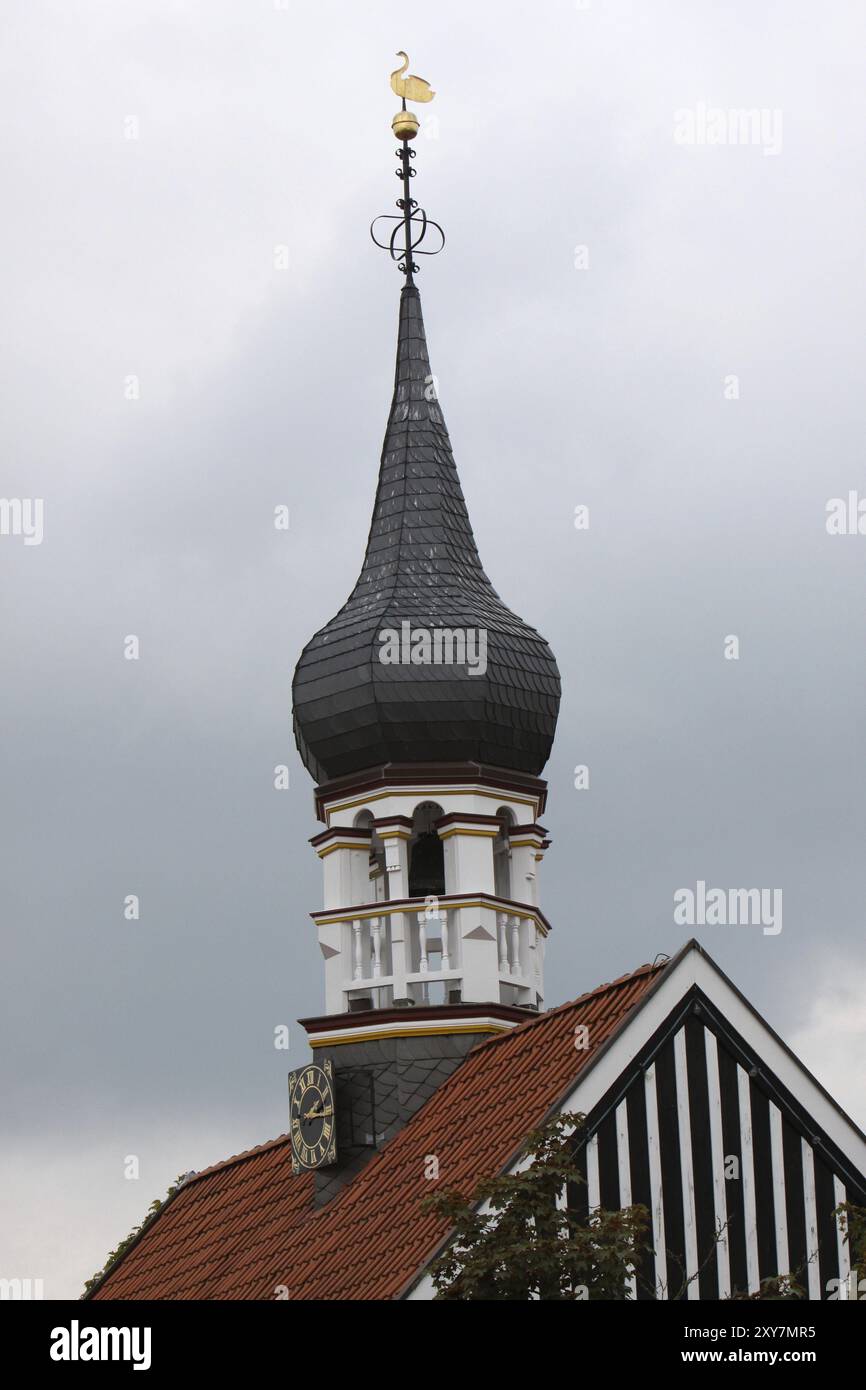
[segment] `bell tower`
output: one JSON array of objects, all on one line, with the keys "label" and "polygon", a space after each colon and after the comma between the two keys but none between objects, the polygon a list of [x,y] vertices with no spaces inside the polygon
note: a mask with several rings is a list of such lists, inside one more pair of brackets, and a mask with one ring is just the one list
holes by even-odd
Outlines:
[{"label": "bell tower", "polygon": [[323,829],[310,841],[323,867],[323,906],[312,913],[324,965],[325,1013],[303,1021],[317,1061],[331,1061],[336,1091],[338,1165],[316,1174],[323,1201],[413,1114],[479,1039],[512,1027],[544,1006],[544,958],[549,926],[539,906],[539,869],[549,841],[542,824],[547,785],[539,778],[552,746],[560,699],[559,671],[547,642],[500,600],[480,562],[431,369],[413,257],[441,250],[445,236],[410,194],[418,120],[405,104],[434,96],[424,79],[404,76],[409,60],[390,79],[403,104],[394,120],[401,189],[397,214],[376,219],[370,231],[402,272],[395,380],[366,552],[358,582],[338,614],[311,638],[298,661],[293,683],[294,731],[300,755],[316,783],[315,805]]}]

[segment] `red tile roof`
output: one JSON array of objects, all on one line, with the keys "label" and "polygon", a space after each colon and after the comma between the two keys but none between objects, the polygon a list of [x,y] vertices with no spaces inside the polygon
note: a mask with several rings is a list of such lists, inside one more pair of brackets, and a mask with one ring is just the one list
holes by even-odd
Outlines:
[{"label": "red tile roof", "polygon": [[[287,1135],[200,1172],[185,1184],[93,1294],[97,1299],[274,1299],[283,1284],[290,1299],[392,1299],[406,1289],[448,1234],[447,1223],[420,1210],[423,1198],[440,1185],[471,1194],[480,1179],[505,1170],[530,1131],[556,1105],[665,968],[648,966],[477,1045],[416,1115],[325,1208],[312,1207],[313,1176],[292,1176]],[[573,1044],[577,1025],[589,1026],[589,1048],[579,1052]],[[425,1178],[427,1156],[439,1158],[439,1180]]]}]

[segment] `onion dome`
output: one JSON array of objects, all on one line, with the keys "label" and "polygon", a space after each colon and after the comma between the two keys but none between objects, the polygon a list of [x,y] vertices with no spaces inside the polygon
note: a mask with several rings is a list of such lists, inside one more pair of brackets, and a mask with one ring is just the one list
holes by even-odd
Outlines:
[{"label": "onion dome", "polygon": [[481,564],[431,372],[418,290],[410,278],[401,293],[395,387],[382,453],[378,487],[363,567],[352,594],[337,615],[314,635],[302,652],[293,680],[294,731],[299,752],[310,773],[320,783],[390,763],[413,764],[474,762],[533,775],[541,773],[552,747],[560,699],[559,668],[545,639],[501,602]]}]

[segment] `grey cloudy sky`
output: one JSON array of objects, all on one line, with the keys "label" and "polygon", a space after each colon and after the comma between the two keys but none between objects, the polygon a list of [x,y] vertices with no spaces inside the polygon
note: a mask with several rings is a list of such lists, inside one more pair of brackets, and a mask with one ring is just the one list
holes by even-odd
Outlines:
[{"label": "grey cloudy sky", "polygon": [[[484,564],[504,600],[547,636],[560,662],[565,692],[553,758],[542,903],[555,928],[547,960],[554,1004],[697,937],[861,1124],[865,1125],[864,537],[826,534],[826,500],[866,486],[862,372],[866,10],[852,0],[819,7],[797,0],[433,4],[398,20],[392,4],[245,0],[19,1],[4,7],[0,127],[4,497],[45,498],[43,544],[1,536],[3,684],[0,1275],[45,1278],[47,1297],[71,1296],[173,1179],[282,1131],[287,1069],[306,1054],[297,1019],[322,1009],[321,961],[308,913],[321,903],[311,784],[290,737],[290,674],[306,638],[343,603],[361,566],[391,385],[400,275],[368,239],[367,224],[397,197],[388,76],[401,46],[438,92],[418,148],[417,198],[446,228],[448,247],[420,276],[431,359]],[[673,892],[696,883],[784,890],[784,929],[676,926]],[[781,111],[781,149],[678,144],[675,113],[700,106]],[[289,1057],[271,1042],[279,1023],[293,1027]],[[273,790],[273,766],[290,764],[291,790]],[[128,893],[141,895],[141,921],[123,920]],[[271,524],[278,503],[292,508],[288,534]],[[123,660],[125,635],[140,637],[140,661]],[[589,765],[590,790],[573,789],[575,765]],[[740,637],[740,661],[723,659],[726,635]],[[577,504],[590,506],[590,530],[573,527]],[[123,1178],[128,1154],[140,1157],[139,1181]]]}]

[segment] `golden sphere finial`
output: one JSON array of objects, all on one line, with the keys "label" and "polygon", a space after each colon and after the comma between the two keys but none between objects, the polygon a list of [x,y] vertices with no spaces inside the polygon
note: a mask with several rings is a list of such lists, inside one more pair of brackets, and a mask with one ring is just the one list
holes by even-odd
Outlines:
[{"label": "golden sphere finial", "polygon": [[392,121],[392,129],[396,138],[402,141],[408,141],[414,139],[419,129],[419,122],[414,112],[406,109],[397,112]]}]

